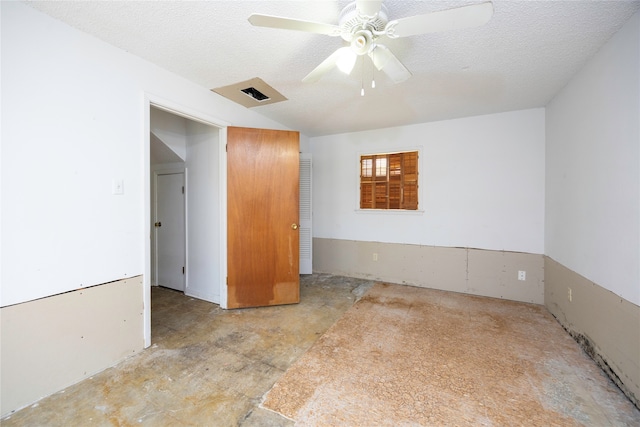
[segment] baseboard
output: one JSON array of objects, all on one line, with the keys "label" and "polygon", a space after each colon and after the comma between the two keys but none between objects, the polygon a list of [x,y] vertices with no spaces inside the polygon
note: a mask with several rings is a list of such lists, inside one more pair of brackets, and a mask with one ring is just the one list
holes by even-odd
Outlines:
[{"label": "baseboard", "polygon": [[567,331],[600,366],[639,409],[640,406],[640,307],[626,300],[571,270],[545,255],[544,259],[545,277],[545,305]]},{"label": "baseboard", "polygon": [[203,292],[186,287],[184,294],[188,296],[192,297],[206,301],[216,304],[220,304],[220,298],[219,294],[214,294]]},{"label": "baseboard", "polygon": [[4,307],[0,310],[1,338],[1,379],[0,412],[3,417],[42,398],[65,388],[118,363],[125,358],[142,350],[144,345],[143,322],[143,284],[142,275],[132,278],[86,288],[20,304]]},{"label": "baseboard", "polygon": [[[374,242],[355,241],[335,239],[313,238],[313,265],[314,271],[430,288],[539,304],[544,303],[544,281],[543,256],[539,254],[466,248],[457,248]],[[525,271],[525,280],[518,280],[518,271]]]}]

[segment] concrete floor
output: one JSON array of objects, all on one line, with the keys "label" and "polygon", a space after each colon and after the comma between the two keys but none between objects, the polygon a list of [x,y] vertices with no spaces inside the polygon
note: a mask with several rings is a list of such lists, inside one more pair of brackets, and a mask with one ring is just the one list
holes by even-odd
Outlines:
[{"label": "concrete floor", "polygon": [[128,426],[139,425],[162,426],[291,426],[292,422],[274,413],[257,407],[263,396],[294,361],[308,349],[373,283],[365,280],[322,275],[301,276],[301,303],[296,305],[227,311],[214,304],[188,297],[181,293],[164,288],[152,287],[152,347],[105,371],[23,409],[2,420],[2,426]]},{"label": "concrete floor", "polygon": [[[2,426],[130,426],[137,425],[160,426],[294,426],[293,422],[275,413],[259,407],[264,395],[292,364],[374,284],[370,281],[319,274],[301,276],[301,304],[285,306],[224,311],[214,304],[184,296],[178,292],[163,288],[152,288],[152,347],[103,372],[53,395],[2,420]],[[618,389],[614,398],[623,405],[630,406],[628,401]],[[640,419],[640,412],[632,408],[632,419]]]}]

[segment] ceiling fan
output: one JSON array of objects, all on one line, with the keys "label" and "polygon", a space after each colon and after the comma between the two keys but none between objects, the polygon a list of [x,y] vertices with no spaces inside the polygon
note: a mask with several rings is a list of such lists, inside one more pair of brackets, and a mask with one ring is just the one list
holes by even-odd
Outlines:
[{"label": "ceiling fan", "polygon": [[340,13],[337,25],[253,13],[249,18],[249,22],[254,26],[293,30],[341,37],[350,45],[339,48],[321,63],[304,78],[302,82],[316,82],[327,72],[336,66],[346,74],[350,74],[358,57],[366,55],[370,57],[377,70],[385,72],[396,84],[411,77],[411,73],[391,51],[379,41],[385,37],[390,39],[428,33],[457,29],[469,28],[482,25],[489,21],[493,13],[493,6],[491,1],[392,20],[388,19],[387,10],[381,0],[357,0],[346,6]]}]

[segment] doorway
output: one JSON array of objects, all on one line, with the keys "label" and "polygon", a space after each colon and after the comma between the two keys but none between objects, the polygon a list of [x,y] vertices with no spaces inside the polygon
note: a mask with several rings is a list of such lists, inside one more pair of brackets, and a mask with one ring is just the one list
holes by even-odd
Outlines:
[{"label": "doorway", "polygon": [[[149,138],[145,152],[146,175],[148,179],[145,188],[145,208],[148,233],[145,237],[144,335],[146,348],[151,344],[151,287],[157,285],[183,291],[185,295],[219,304],[226,277],[226,214],[226,189],[225,185],[226,167],[225,148],[226,134],[225,123],[219,123],[214,119],[162,100],[156,101],[147,96],[147,114],[146,124]],[[163,187],[179,189],[179,195],[169,205],[179,204],[183,199],[184,246],[176,235],[163,236],[166,219],[156,218],[156,193]],[[171,241],[167,253],[163,253],[162,237]],[[177,216],[176,221],[180,222],[179,211],[168,214]],[[167,276],[163,270],[165,265],[169,271]],[[159,207],[162,211],[162,201],[158,200]],[[166,263],[167,256],[172,259]]]}]

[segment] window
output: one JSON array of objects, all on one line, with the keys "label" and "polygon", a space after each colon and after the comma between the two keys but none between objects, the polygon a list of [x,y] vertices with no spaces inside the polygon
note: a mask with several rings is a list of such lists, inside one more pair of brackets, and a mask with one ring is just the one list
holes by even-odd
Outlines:
[{"label": "window", "polygon": [[360,163],[360,209],[394,209],[417,210],[418,206],[418,151],[410,152],[368,155],[361,156]]}]

